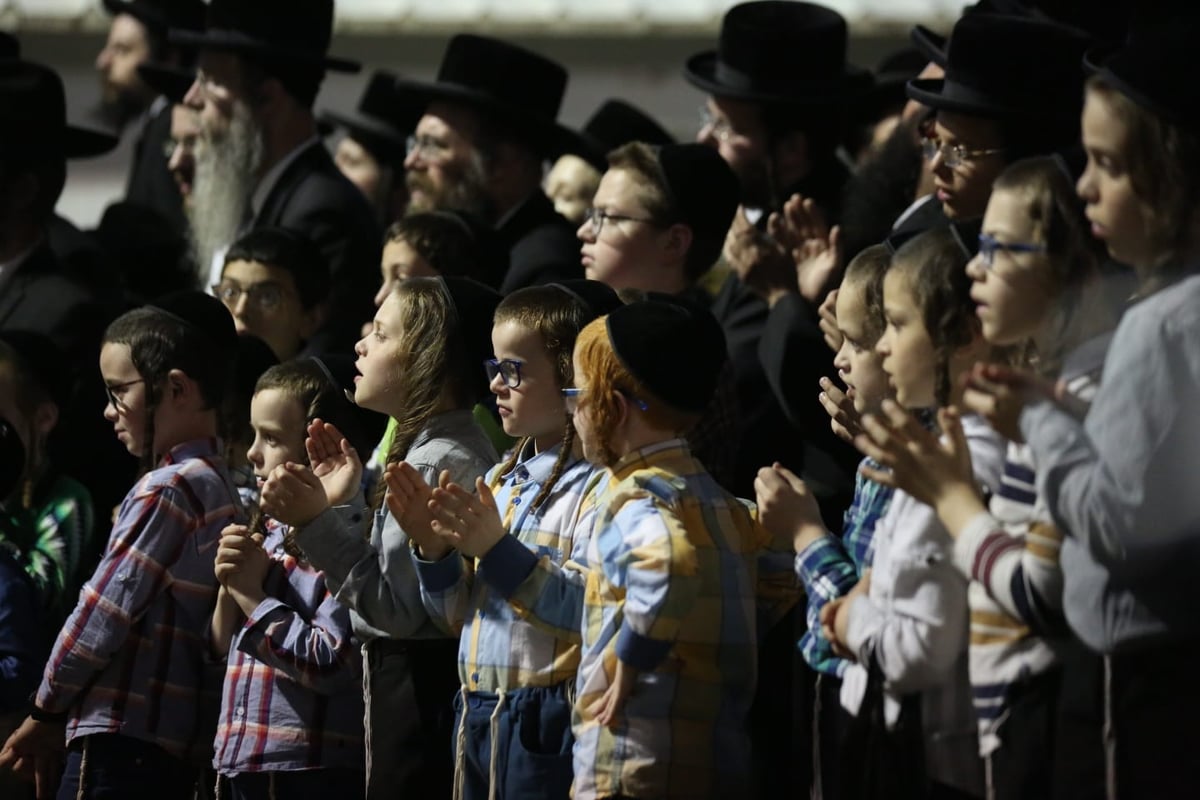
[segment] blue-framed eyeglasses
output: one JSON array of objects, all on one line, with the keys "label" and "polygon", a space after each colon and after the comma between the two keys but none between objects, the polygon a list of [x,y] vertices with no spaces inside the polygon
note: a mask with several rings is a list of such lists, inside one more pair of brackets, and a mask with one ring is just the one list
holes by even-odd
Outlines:
[{"label": "blue-framed eyeglasses", "polygon": [[1045,253],[1047,249],[1045,244],[1012,242],[1012,243],[1001,242],[994,237],[986,234],[979,234],[979,253],[984,263],[990,270],[994,265],[996,252],[1021,253]]},{"label": "blue-framed eyeglasses", "polygon": [[[578,388],[566,388],[561,390],[568,413],[574,415],[578,408],[580,399],[583,395],[583,390]],[[632,403],[642,411],[648,410],[648,405],[643,401],[623,390],[617,390]]]},{"label": "blue-framed eyeglasses", "polygon": [[521,368],[524,362],[513,359],[488,359],[483,362],[488,378],[489,384],[494,381],[498,374],[502,377],[506,386],[510,388],[517,388],[521,382]]}]

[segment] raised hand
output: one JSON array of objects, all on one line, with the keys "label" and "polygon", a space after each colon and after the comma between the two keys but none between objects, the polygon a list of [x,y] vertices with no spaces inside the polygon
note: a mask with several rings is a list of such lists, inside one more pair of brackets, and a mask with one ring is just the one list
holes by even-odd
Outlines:
[{"label": "raised hand", "polygon": [[784,296],[797,291],[795,266],[788,249],[775,239],[759,230],[746,219],[744,209],[739,209],[727,234],[724,249],[724,257],[745,285],[772,305]]},{"label": "raised hand", "polygon": [[303,527],[311,522],[330,506],[323,484],[308,467],[289,462],[274,469],[263,486],[260,495],[260,507],[263,512],[278,521],[293,527]]},{"label": "raised hand", "polygon": [[359,455],[333,424],[315,418],[308,427],[308,436],[306,440],[306,449],[313,474],[322,482],[330,506],[346,505],[355,497],[362,480],[363,466]]},{"label": "raised hand", "polygon": [[840,351],[843,341],[843,336],[837,325],[836,314],[836,301],[840,290],[834,289],[828,293],[825,299],[818,308],[819,326],[826,344],[835,354]]},{"label": "raised hand", "polygon": [[385,500],[390,513],[397,521],[402,529],[417,546],[423,559],[434,561],[439,560],[452,549],[448,543],[434,532],[431,524],[433,519],[429,506],[432,496],[432,489],[418,471],[405,461],[387,465],[383,477],[388,489]]},{"label": "raised hand", "polygon": [[850,443],[862,433],[860,417],[854,405],[854,389],[844,391],[828,378],[821,378],[819,384],[823,391],[818,396],[819,401],[831,419],[831,429],[837,436]]},{"label": "raised hand", "polygon": [[506,533],[495,499],[490,489],[482,478],[476,478],[477,495],[473,495],[460,485],[447,482],[433,492],[430,507],[433,517],[433,530],[450,543],[464,555],[474,558],[482,558]]},{"label": "raised hand", "polygon": [[775,540],[786,540],[796,552],[800,552],[813,542],[825,535],[826,531],[815,499],[803,481],[793,473],[776,462],[773,466],[760,469],[754,483],[759,520]]},{"label": "raised hand", "polygon": [[782,214],[773,214],[769,227],[778,240],[786,246],[795,266],[797,287],[801,295],[814,305],[821,304],[829,285],[841,270],[843,257],[838,226],[829,227],[821,210],[813,200],[799,195],[794,195],[785,203]]},{"label": "raised hand", "polygon": [[1010,441],[1020,443],[1024,441],[1019,424],[1020,415],[1025,406],[1039,399],[1052,399],[1080,418],[1086,411],[1086,406],[1050,381],[1028,371],[997,364],[978,363],[965,375],[963,406],[984,417],[993,428]]},{"label": "raised hand", "polygon": [[252,534],[243,526],[229,526],[223,530],[219,543],[215,565],[218,578],[245,613],[249,614],[266,596],[263,586],[270,564],[270,559],[262,545],[263,538],[261,534]]},{"label": "raised hand", "polygon": [[633,690],[638,672],[635,668],[627,665],[617,657],[614,677],[603,695],[589,706],[588,711],[601,725],[611,728],[615,728],[617,724],[625,703]]}]

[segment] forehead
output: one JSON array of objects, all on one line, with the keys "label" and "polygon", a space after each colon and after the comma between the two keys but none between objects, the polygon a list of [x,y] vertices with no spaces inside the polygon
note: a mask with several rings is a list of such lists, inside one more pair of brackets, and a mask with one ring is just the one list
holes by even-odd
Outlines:
[{"label": "forehead", "polygon": [[468,106],[452,102],[436,101],[429,105],[417,125],[416,130],[417,135],[440,136],[455,134],[469,141],[473,141],[479,131],[481,122],[480,116]]},{"label": "forehead", "polygon": [[293,276],[285,269],[256,261],[235,260],[227,263],[224,268],[222,275],[222,279],[235,281],[244,286],[266,283],[274,283],[286,288],[295,288]]},{"label": "forehead", "polygon": [[177,139],[197,135],[200,130],[198,113],[192,108],[182,105],[176,105],[172,107],[171,126],[171,135]]},{"label": "forehead", "polygon": [[637,204],[641,203],[645,194],[649,189],[646,182],[638,173],[622,168],[611,168],[605,172],[595,193],[595,205],[600,206],[610,204]]},{"label": "forehead", "polygon": [[250,414],[252,423],[257,426],[270,426],[289,430],[298,428],[303,422],[303,411],[296,399],[281,389],[271,388],[255,393],[251,401]]},{"label": "forehead", "polygon": [[885,274],[883,288],[885,305],[897,307],[911,305],[913,301],[911,290],[911,282],[906,269],[893,267]]},{"label": "forehead", "polygon": [[1015,235],[1023,235],[1036,229],[1030,213],[1029,204],[1020,192],[1009,189],[992,191],[983,220],[983,231],[990,233],[1000,232]]},{"label": "forehead", "polygon": [[837,321],[840,326],[845,321],[857,321],[865,314],[866,292],[866,281],[852,279],[842,283],[839,289],[835,304]]},{"label": "forehead", "polygon": [[206,75],[221,85],[228,86],[237,86],[240,81],[242,72],[240,60],[235,54],[215,51],[202,51],[198,60],[198,67]]},{"label": "forehead", "polygon": [[754,102],[735,98],[710,95],[707,99],[707,106],[710,111],[719,117],[723,117],[736,127],[742,127],[747,125],[762,122],[762,107]]},{"label": "forehead", "polygon": [[521,360],[529,360],[539,355],[545,355],[545,348],[541,337],[538,332],[514,320],[505,320],[494,325],[492,332],[493,345],[496,357],[507,356],[519,356]]},{"label": "forehead", "polygon": [[1001,138],[999,125],[993,120],[951,112],[939,111],[936,117],[935,128],[935,135],[944,142],[977,146],[992,146],[998,144]]},{"label": "forehead", "polygon": [[130,346],[125,343],[104,343],[100,352],[100,368],[103,375],[106,379],[115,382],[120,382],[139,379],[140,375],[132,362]]},{"label": "forehead", "polygon": [[391,264],[404,263],[411,263],[417,259],[419,255],[411,245],[403,238],[391,240],[385,244],[382,255],[384,262]]},{"label": "forehead", "polygon": [[144,25],[134,16],[122,13],[114,16],[109,30],[108,39],[109,44],[120,44],[131,47],[148,46],[148,32]]},{"label": "forehead", "polygon": [[1122,148],[1127,134],[1127,126],[1119,114],[1115,113],[1112,103],[1105,92],[1091,88],[1086,92],[1082,123],[1082,137],[1085,145],[1090,148],[1116,152]]}]

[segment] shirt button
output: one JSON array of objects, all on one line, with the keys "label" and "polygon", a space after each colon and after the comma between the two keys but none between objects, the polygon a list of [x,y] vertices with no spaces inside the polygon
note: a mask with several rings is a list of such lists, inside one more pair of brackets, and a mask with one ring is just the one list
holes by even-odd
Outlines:
[{"label": "shirt button", "polygon": [[521,498],[518,496],[514,496],[512,500],[513,505],[519,505],[521,502]]},{"label": "shirt button", "polygon": [[479,673],[474,671],[471,675],[471,679],[473,683],[478,683],[479,679]]},{"label": "shirt button", "polygon": [[245,716],[245,711],[244,707],[237,707],[235,710],[235,716],[240,718]]}]

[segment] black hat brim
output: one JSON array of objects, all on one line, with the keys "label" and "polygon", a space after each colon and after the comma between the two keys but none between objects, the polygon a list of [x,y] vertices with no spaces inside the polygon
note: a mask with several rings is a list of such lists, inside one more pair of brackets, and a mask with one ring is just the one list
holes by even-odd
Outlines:
[{"label": "black hat brim", "polygon": [[76,159],[96,157],[105,154],[114,150],[119,142],[118,137],[112,134],[89,128],[69,124],[65,126],[63,142],[63,155],[69,159]]},{"label": "black hat brim", "polygon": [[1052,109],[1042,108],[1006,106],[977,93],[973,98],[967,89],[961,89],[963,95],[957,97],[947,96],[945,79],[915,79],[907,82],[907,97],[935,110],[961,113],[965,115],[993,118],[1029,116],[1052,113]]},{"label": "black hat brim", "polygon": [[559,125],[557,135],[561,150],[556,155],[572,155],[577,156],[602,173],[607,170],[607,153],[603,144],[597,139],[584,132]]},{"label": "black hat brim", "polygon": [[564,152],[572,143],[571,138],[563,133],[568,130],[552,119],[518,110],[491,95],[463,85],[441,82],[422,82],[405,79],[398,79],[395,86],[399,93],[410,99],[414,107],[419,109],[418,118],[432,102],[448,101],[473,107],[498,118],[529,138],[530,142],[546,156],[555,156]]},{"label": "black hat brim", "polygon": [[136,67],[141,78],[149,87],[175,104],[180,104],[190,89],[195,80],[195,71],[154,63],[144,63]]},{"label": "black hat brim", "polygon": [[407,134],[403,133],[384,121],[373,119],[365,115],[357,114],[344,114],[324,110],[318,117],[318,125],[322,133],[327,135],[337,129],[343,129],[354,139],[360,143],[377,158],[392,162],[403,161],[406,151]]},{"label": "black hat brim", "polygon": [[177,29],[171,29],[168,38],[171,44],[192,49],[228,52],[267,59],[321,67],[329,71],[345,73],[358,73],[361,69],[361,63],[355,61],[297,49],[276,46],[234,30],[209,30],[201,32]]},{"label": "black hat brim", "polygon": [[848,64],[840,77],[825,82],[810,84],[796,82],[794,91],[784,93],[762,91],[751,88],[734,86],[720,80],[717,76],[718,52],[713,50],[694,55],[685,63],[684,78],[692,85],[714,96],[732,98],[773,105],[802,106],[811,105],[852,104],[856,96],[870,87],[870,72]]},{"label": "black hat brim", "polygon": [[922,25],[915,25],[910,32],[910,40],[915,47],[932,62],[943,68],[948,64],[947,51],[948,37],[937,33]]}]

